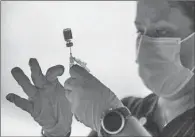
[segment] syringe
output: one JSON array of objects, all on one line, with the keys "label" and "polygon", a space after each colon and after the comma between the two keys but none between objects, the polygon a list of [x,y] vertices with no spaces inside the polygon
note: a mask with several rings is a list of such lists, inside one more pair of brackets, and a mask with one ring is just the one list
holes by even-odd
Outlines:
[{"label": "syringe", "polygon": [[70,48],[70,51],[69,64],[70,69],[74,64],[74,62],[75,62],[85,69],[89,72],[90,71],[87,67],[86,65],[88,64],[84,62],[79,59],[72,56],[72,51],[71,46],[72,48],[73,44],[71,40],[73,37],[72,38],[72,33],[70,28],[66,28],[68,29],[64,29],[63,32],[64,38],[66,42],[66,46]]}]

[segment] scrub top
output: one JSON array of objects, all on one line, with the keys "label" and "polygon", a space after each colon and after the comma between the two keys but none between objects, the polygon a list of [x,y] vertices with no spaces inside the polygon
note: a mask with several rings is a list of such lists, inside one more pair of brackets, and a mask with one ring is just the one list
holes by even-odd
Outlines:
[{"label": "scrub top", "polygon": [[[154,119],[155,119],[154,114],[155,110],[157,106],[158,98],[159,97],[154,94],[151,94],[144,98],[131,97],[127,97],[122,100],[123,104],[128,107],[132,114],[134,116],[139,119],[145,119],[146,123],[145,122],[144,126],[150,134],[154,137],[195,137],[195,107],[191,109],[188,110],[182,114],[178,116],[170,122],[160,131],[157,124]],[[93,137],[97,137],[97,133],[93,131],[87,136]]]}]

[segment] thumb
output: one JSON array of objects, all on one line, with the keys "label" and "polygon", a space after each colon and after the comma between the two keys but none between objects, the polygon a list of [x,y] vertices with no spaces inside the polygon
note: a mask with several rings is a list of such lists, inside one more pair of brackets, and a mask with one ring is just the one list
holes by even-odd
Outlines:
[{"label": "thumb", "polygon": [[46,78],[48,81],[52,81],[51,82],[56,80],[57,78],[57,76],[61,76],[64,72],[64,68],[65,70],[64,66],[60,65],[55,65],[57,66],[54,66],[48,69],[46,73]]},{"label": "thumb", "polygon": [[27,112],[31,114],[33,110],[33,104],[29,101],[25,99],[20,97],[21,96],[16,95],[16,94],[11,93],[7,95],[6,98],[7,100],[13,103],[18,107]]}]

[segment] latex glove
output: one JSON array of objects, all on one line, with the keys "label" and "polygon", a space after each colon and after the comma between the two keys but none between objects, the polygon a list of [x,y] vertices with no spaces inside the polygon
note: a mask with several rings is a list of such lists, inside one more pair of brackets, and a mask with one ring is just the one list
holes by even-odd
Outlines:
[{"label": "latex glove", "polygon": [[75,65],[70,68],[70,73],[71,77],[65,81],[64,87],[67,92],[66,95],[69,100],[71,103],[71,108],[73,113],[77,119],[79,121],[96,131],[99,132],[100,128],[100,119],[103,113],[107,110],[111,108],[116,108],[121,107],[124,105],[122,103],[116,96],[112,91],[103,84],[96,78],[84,69],[77,65]]},{"label": "latex glove", "polygon": [[9,101],[14,103],[15,105],[31,114],[31,115],[34,119],[41,126],[42,126],[44,133],[47,136],[64,136],[69,133],[71,129],[72,119],[72,115],[70,104],[65,95],[65,91],[63,86],[60,83],[57,78],[57,76],[61,76],[62,75],[64,71],[64,67],[62,65],[58,65],[50,68],[47,71],[46,76],[43,75],[40,67],[36,59],[30,59],[29,63],[31,70],[31,76],[34,84],[33,86],[28,78],[21,69],[17,67],[12,69],[11,73],[15,79],[22,88],[29,98],[28,100],[20,97],[19,96],[12,93],[7,95],[6,97]]}]

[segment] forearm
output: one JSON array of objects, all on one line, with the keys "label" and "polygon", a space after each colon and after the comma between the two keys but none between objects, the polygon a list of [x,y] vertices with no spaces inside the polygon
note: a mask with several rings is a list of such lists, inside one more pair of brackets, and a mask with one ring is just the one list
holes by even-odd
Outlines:
[{"label": "forearm", "polygon": [[[115,135],[116,136],[139,136],[139,137],[142,136],[147,137],[145,136],[149,137],[153,137],[152,136],[140,123],[135,117],[129,117],[131,118],[127,119],[126,124],[124,128],[119,134]],[[91,131],[89,135],[87,136],[90,137],[98,137],[98,133],[95,131]]]},{"label": "forearm", "polygon": [[118,134],[116,135],[119,136],[140,136],[138,137],[142,136],[147,137],[145,136],[149,137],[153,137],[152,136],[140,123],[136,118],[132,116],[131,118],[130,116],[128,120],[127,118],[126,124],[123,130]]}]

